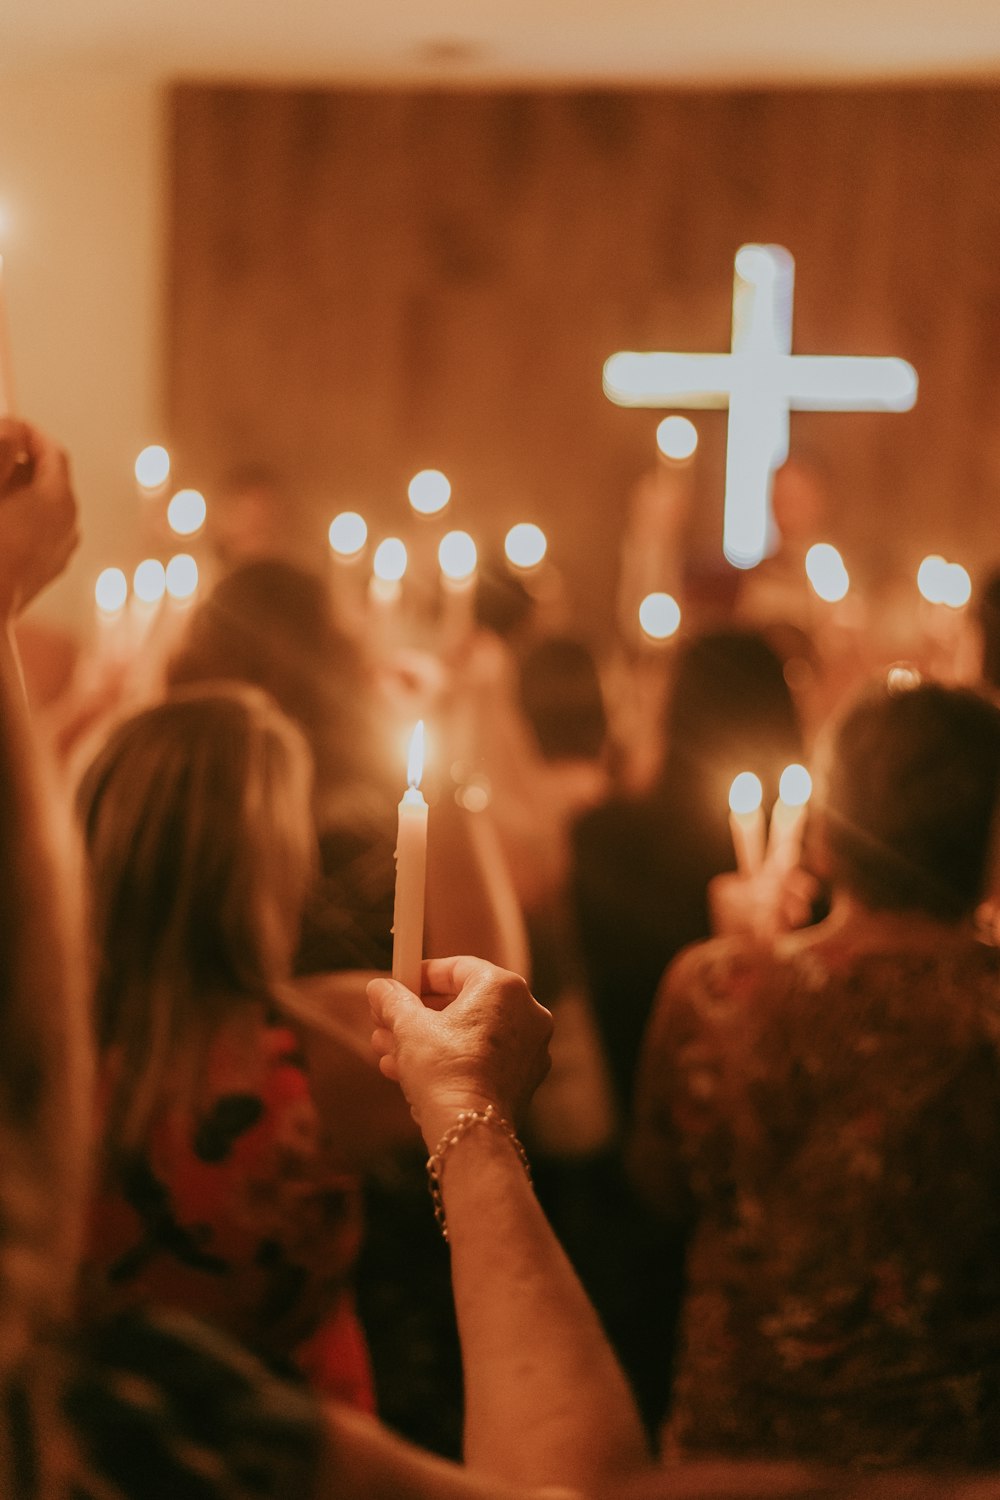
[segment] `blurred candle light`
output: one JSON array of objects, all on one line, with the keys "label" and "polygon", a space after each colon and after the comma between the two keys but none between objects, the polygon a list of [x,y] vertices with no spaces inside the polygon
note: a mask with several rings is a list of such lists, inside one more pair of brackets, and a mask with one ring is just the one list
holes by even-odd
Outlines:
[{"label": "blurred candle light", "polygon": [[676,462],[683,462],[692,458],[697,448],[698,442],[697,428],[688,418],[678,415],[672,415],[660,421],[656,433],[657,446],[663,457]]},{"label": "blurred candle light", "polygon": [[183,489],[176,492],[170,500],[167,510],[167,518],[168,524],[174,533],[181,536],[190,536],[198,532],[205,523],[207,508],[204,496],[197,489]]},{"label": "blurred candle light", "polygon": [[477,550],[473,538],[465,532],[458,529],[447,533],[441,540],[438,550],[438,560],[441,571],[445,579],[453,583],[463,583],[471,580],[477,569]]},{"label": "blurred candle light", "polygon": [[896,696],[909,691],[920,685],[922,678],[919,668],[908,662],[898,662],[893,664],[888,668],[886,676],[886,688],[890,695]]},{"label": "blurred candle light", "polygon": [[524,570],[535,568],[541,563],[547,552],[547,540],[543,531],[536,524],[524,522],[514,525],[507,533],[504,545],[506,558],[513,567]]},{"label": "blurred candle light", "polygon": [[768,860],[776,859],[790,867],[798,862],[808,803],[812,793],[812,780],[807,768],[794,762],[783,770],[779,783],[779,796],[771,815],[767,851]]},{"label": "blurred candle light", "polygon": [[166,483],[170,472],[170,459],[168,451],[160,445],[149,445],[140,452],[135,461],[134,470],[136,480],[141,489],[148,491],[156,491]]},{"label": "blurred candle light", "polygon": [[948,564],[943,584],[943,592],[942,603],[953,609],[961,609],[970,602],[972,591],[971,579],[967,570],[960,564],[954,563]]},{"label": "blurred candle light", "polygon": [[923,598],[931,604],[939,604],[944,602],[947,589],[948,565],[942,555],[932,554],[925,557],[920,564],[917,571],[917,586]]},{"label": "blurred candle light", "polygon": [[401,539],[391,537],[383,540],[376,549],[372,566],[375,579],[381,583],[399,586],[406,572],[408,559],[406,546]]},{"label": "blurred candle light", "polygon": [[654,592],[644,598],[639,607],[639,620],[642,630],[649,639],[658,642],[665,641],[675,634],[681,624],[681,610],[673,596],[665,592]]},{"label": "blurred candle light", "polygon": [[97,609],[102,617],[111,618],[119,616],[124,608],[128,597],[128,581],[124,572],[118,567],[108,567],[99,574],[95,584],[95,601]]},{"label": "blurred candle light", "polygon": [[805,561],[806,574],[814,591],[824,602],[835,603],[845,598],[850,589],[850,579],[840,553],[829,543],[816,543],[807,550]]},{"label": "blurred candle light", "polygon": [[445,474],[436,469],[428,469],[417,472],[410,481],[408,487],[408,495],[411,506],[417,513],[427,516],[436,515],[446,507],[451,497],[451,485]]},{"label": "blurred candle light", "polygon": [[154,559],[144,559],[136,568],[133,579],[133,595],[143,605],[152,606],[162,601],[166,588],[166,573],[162,563]]},{"label": "blurred candle light", "polygon": [[428,808],[420,788],[423,772],[424,750],[424,723],[418,720],[410,739],[407,768],[407,787],[398,806],[395,896],[394,901],[392,975],[419,996],[421,991],[427,840]]},{"label": "blurred candle light", "polygon": [[346,511],[337,515],[330,524],[328,535],[329,545],[336,557],[346,560],[357,558],[365,547],[368,535],[368,527],[363,517],[358,512]]},{"label": "blurred candle light", "polygon": [[748,771],[737,775],[732,782],[729,793],[730,825],[738,869],[741,874],[754,875],[761,869],[765,853],[765,829],[763,809],[763,790],[760,778]]},{"label": "blurred candle light", "polygon": [[165,572],[165,582],[166,592],[173,601],[180,603],[190,602],[194,598],[199,584],[199,572],[196,560],[192,555],[181,553],[172,557],[167,564]]}]

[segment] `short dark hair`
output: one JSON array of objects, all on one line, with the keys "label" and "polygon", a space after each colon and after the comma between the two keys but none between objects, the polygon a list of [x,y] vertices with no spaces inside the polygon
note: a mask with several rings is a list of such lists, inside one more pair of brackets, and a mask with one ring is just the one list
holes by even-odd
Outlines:
[{"label": "short dark hair", "polygon": [[973,912],[982,895],[1000,784],[1000,709],[973,691],[926,683],[901,691],[886,686],[866,692],[849,708],[834,732],[821,798],[835,883],[843,885],[873,909],[920,910],[946,920],[957,920]]}]

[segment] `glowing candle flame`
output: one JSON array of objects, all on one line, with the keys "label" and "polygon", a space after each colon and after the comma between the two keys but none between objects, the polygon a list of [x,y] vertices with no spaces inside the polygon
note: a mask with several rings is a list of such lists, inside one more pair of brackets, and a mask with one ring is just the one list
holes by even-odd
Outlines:
[{"label": "glowing candle flame", "polygon": [[950,608],[959,609],[968,604],[972,593],[972,587],[970,575],[962,565],[954,563],[948,566],[947,573],[944,583],[943,603]]},{"label": "glowing candle flame", "polygon": [[732,812],[745,815],[752,814],[761,806],[763,798],[762,784],[757,774],[747,771],[738,774],[733,780],[729,794],[729,805]]},{"label": "glowing candle flame", "polygon": [[688,419],[679,415],[671,415],[659,423],[656,434],[657,447],[665,457],[680,462],[692,457],[698,445],[698,433],[694,424]]},{"label": "glowing candle flame", "polygon": [[408,559],[406,547],[400,538],[387,538],[380,543],[373,558],[373,571],[376,578],[383,582],[400,582],[406,572]]},{"label": "glowing candle flame", "polygon": [[513,566],[524,569],[536,567],[545,557],[547,549],[547,540],[543,531],[532,523],[518,523],[508,531],[504,544],[506,557]]},{"label": "glowing candle flame", "polygon": [[812,790],[812,779],[807,769],[800,764],[794,763],[784,768],[779,783],[779,796],[786,805],[793,808],[804,806],[811,796]]},{"label": "glowing candle flame", "polygon": [[421,782],[424,768],[425,736],[424,720],[417,722],[411,735],[408,748],[407,759],[407,783],[409,788],[418,788]]},{"label": "glowing candle flame", "polygon": [[652,640],[661,641],[673,636],[679,628],[681,620],[681,610],[676,600],[670,594],[663,592],[654,592],[644,598],[639,607],[639,621],[644,633]]},{"label": "glowing candle flame", "polygon": [[408,488],[408,496],[413,509],[423,515],[434,515],[444,509],[451,497],[451,485],[445,474],[438,470],[430,469],[418,472],[410,481]]},{"label": "glowing candle flame", "polygon": [[331,523],[328,532],[328,538],[331,549],[339,556],[347,558],[355,556],[363,549],[367,541],[368,529],[364,519],[358,512],[346,511],[337,515]]},{"label": "glowing candle flame", "polygon": [[809,548],[806,555],[805,566],[808,579],[817,595],[826,602],[835,603],[846,597],[850,586],[849,576],[840,553],[829,543],[817,543]]},{"label": "glowing candle flame", "polygon": [[438,550],[438,561],[442,572],[450,581],[459,582],[471,577],[477,566],[477,549],[473,539],[467,532],[456,530],[447,533],[441,540]]},{"label": "glowing candle flame", "polygon": [[143,489],[157,489],[166,482],[170,471],[170,459],[168,451],[160,445],[150,445],[143,449],[135,460],[134,471],[137,482]]},{"label": "glowing candle flame", "polygon": [[156,604],[163,597],[166,586],[165,570],[162,563],[154,559],[145,559],[137,566],[133,579],[133,591],[137,599],[148,605]]},{"label": "glowing candle flame", "polygon": [[196,559],[189,554],[177,554],[170,559],[165,569],[165,584],[168,595],[177,602],[191,599],[197,591],[199,582],[199,572]]},{"label": "glowing candle flame", "polygon": [[176,492],[170,501],[167,510],[167,518],[168,524],[175,534],[183,536],[192,535],[199,531],[204,524],[207,512],[206,502],[202,494],[194,489],[184,489]]},{"label": "glowing candle flame", "polygon": [[937,554],[931,554],[923,559],[917,571],[917,586],[923,598],[933,604],[943,603],[947,586],[948,565],[943,557]]},{"label": "glowing candle flame", "polygon": [[128,594],[128,582],[125,574],[120,568],[113,567],[102,570],[95,583],[95,602],[101,612],[107,614],[115,614],[124,607]]}]

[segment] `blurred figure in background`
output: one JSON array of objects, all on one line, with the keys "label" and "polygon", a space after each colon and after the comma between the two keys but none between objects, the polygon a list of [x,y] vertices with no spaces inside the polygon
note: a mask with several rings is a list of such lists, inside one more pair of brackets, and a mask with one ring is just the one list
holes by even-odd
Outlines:
[{"label": "blurred figure in background", "polygon": [[301,735],[258,691],[233,686],[189,690],[128,720],[115,731],[84,777],[78,799],[89,859],[102,1108],[101,1177],[88,1254],[90,1315],[156,1304],[181,1308],[219,1326],[277,1365],[306,1369],[319,1388],[371,1409],[373,1398],[364,1345],[346,1286],[361,1238],[358,1183],[335,1172],[324,1147],[298,1040],[282,1006],[315,859],[309,754]]},{"label": "blurred figure in background", "polygon": [[910,1463],[995,1464],[1000,1458],[1000,966],[997,950],[979,943],[971,918],[983,894],[1000,791],[1000,710],[970,692],[933,685],[891,686],[856,701],[837,728],[815,801],[834,891],[832,912],[821,924],[762,946],[750,938],[719,938],[681,954],[666,976],[644,1054],[631,1156],[633,1176],[650,1205],[691,1231],[680,1362],[665,1440],[669,1454],[777,1455],[884,1466]]}]

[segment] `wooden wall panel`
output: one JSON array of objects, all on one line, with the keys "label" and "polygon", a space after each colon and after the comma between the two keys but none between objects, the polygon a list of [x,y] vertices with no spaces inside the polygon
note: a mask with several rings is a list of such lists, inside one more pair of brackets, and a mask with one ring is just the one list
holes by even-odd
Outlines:
[{"label": "wooden wall panel", "polygon": [[[442,466],[455,484],[455,521],[490,541],[523,516],[545,525],[581,599],[610,602],[624,496],[649,459],[657,414],[616,410],[601,395],[601,363],[616,348],[727,349],[734,250],[747,239],[781,242],[796,256],[795,352],[897,354],[913,360],[922,379],[919,406],[907,416],[801,414],[792,418],[792,449],[821,459],[833,499],[828,531],[858,574],[876,577],[936,549],[977,568],[1000,555],[1000,92],[983,89],[712,94],[341,92],[192,87],[174,92],[169,381],[173,438],[188,477],[210,484],[235,460],[265,460],[289,474],[304,504],[326,515],[348,502],[362,507],[382,530],[406,528],[405,479],[419,466]],[[713,559],[720,544],[725,417],[702,416],[694,551]]]}]

